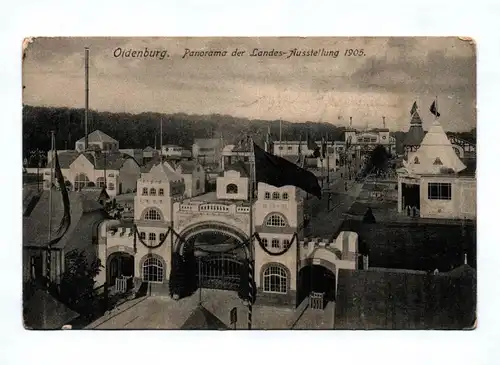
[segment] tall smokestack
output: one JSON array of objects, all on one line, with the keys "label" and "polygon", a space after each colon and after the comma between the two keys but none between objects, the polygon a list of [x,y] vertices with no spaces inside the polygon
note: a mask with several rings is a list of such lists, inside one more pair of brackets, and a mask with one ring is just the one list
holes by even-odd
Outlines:
[{"label": "tall smokestack", "polygon": [[85,150],[89,149],[88,148],[88,122],[89,100],[89,48],[85,46],[85,118]]}]

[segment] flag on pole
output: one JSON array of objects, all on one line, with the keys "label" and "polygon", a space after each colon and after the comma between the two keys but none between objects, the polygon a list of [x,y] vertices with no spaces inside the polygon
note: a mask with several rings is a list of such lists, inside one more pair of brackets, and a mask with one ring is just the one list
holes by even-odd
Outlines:
[{"label": "flag on pole", "polygon": [[437,100],[434,100],[430,107],[430,111],[434,116],[435,114],[436,118],[440,117],[440,112],[439,114],[438,109]]},{"label": "flag on pole", "polygon": [[327,151],[327,143],[325,139],[326,138],[322,138],[321,155],[321,159],[324,159],[326,157]]},{"label": "flag on pole", "polygon": [[69,196],[61,169],[59,161],[57,151],[55,154],[55,176],[60,190],[62,195],[63,207],[64,211],[62,219],[58,228],[57,233],[64,235],[69,228],[71,222],[70,205]]},{"label": "flag on pole", "polygon": [[418,109],[418,107],[416,101],[413,104],[412,109],[411,107],[410,115],[413,116]]},{"label": "flag on pole", "polygon": [[320,148],[315,142],[310,140],[309,137],[308,133],[307,136],[307,148],[312,151],[313,151],[312,156],[312,157],[316,158],[320,157],[321,153],[320,152]]},{"label": "flag on pole", "polygon": [[289,185],[298,187],[307,192],[321,199],[321,189],[317,177],[312,173],[287,160],[277,156],[272,155],[266,152],[254,143],[255,168],[256,182],[262,182],[277,187]]},{"label": "flag on pole", "polygon": [[298,157],[297,164],[300,166],[302,158],[302,147],[301,134],[299,138],[298,153]]}]

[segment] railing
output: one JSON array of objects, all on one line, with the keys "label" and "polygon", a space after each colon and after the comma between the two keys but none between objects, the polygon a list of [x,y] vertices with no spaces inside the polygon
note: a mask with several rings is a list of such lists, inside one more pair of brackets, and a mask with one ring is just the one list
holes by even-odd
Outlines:
[{"label": "railing", "polygon": [[310,303],[309,305],[311,309],[322,310],[324,309],[324,293],[311,292],[310,295],[309,299]]},{"label": "railing", "polygon": [[116,278],[115,283],[115,290],[116,292],[121,294],[127,292],[128,288],[128,282],[130,278],[131,277],[126,277],[122,276],[118,278]]}]

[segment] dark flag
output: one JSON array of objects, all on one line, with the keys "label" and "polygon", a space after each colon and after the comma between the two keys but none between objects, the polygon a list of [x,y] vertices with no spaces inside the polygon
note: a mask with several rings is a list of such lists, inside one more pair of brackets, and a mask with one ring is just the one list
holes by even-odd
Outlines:
[{"label": "dark flag", "polygon": [[413,116],[417,110],[418,108],[416,101],[413,104],[412,109],[411,107],[410,115]]},{"label": "dark flag", "polygon": [[437,101],[436,100],[434,101],[433,102],[430,107],[430,112],[437,117],[440,117],[440,113],[438,111]]},{"label": "dark flag", "polygon": [[56,178],[62,195],[63,207],[64,211],[62,219],[59,227],[57,233],[64,235],[69,228],[71,221],[70,205],[69,196],[61,169],[58,157],[57,150],[55,153],[55,178]]},{"label": "dark flag", "polygon": [[315,159],[316,158],[320,157],[321,153],[320,152],[320,148],[315,142],[310,140],[309,137],[309,135],[307,135],[307,148],[312,151],[313,151],[312,155]]},{"label": "dark flag", "polygon": [[302,159],[302,146],[301,135],[299,138],[298,153],[297,165],[298,164],[300,166]]},{"label": "dark flag", "polygon": [[327,150],[327,143],[323,137],[322,139],[321,153],[321,157],[322,159],[326,158]]},{"label": "dark flag", "polygon": [[256,181],[265,183],[277,187],[289,185],[298,187],[307,192],[321,199],[321,189],[317,177],[312,173],[287,160],[277,156],[272,155],[266,152],[254,143],[255,167]]}]

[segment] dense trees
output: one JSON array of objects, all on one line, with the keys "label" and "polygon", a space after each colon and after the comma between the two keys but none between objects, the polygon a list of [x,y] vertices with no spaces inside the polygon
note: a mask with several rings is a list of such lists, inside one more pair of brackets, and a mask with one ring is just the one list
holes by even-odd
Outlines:
[{"label": "dense trees", "polygon": [[[163,144],[171,143],[190,148],[195,138],[223,137],[227,143],[233,143],[240,139],[246,134],[251,135],[257,143],[262,144],[265,140],[269,126],[275,139],[279,137],[279,120],[251,120],[218,114],[208,115],[191,115],[180,113],[170,115],[148,112],[137,114],[100,112],[92,110],[89,112],[88,125],[89,132],[98,128],[119,141],[121,148],[142,148],[155,145],[155,134],[159,145],[159,131],[160,121],[163,121]],[[31,166],[37,159],[32,156],[32,152],[36,150],[46,151],[50,150],[50,131],[54,130],[56,134],[56,149],[73,149],[76,141],[84,136],[84,110],[52,107],[36,107],[25,105],[23,109],[23,158],[31,158]],[[303,123],[292,123],[284,121],[282,125],[282,138],[286,140],[298,140],[301,136],[304,142],[307,132],[310,139],[318,140],[328,135],[330,140],[343,140],[343,133],[345,128],[326,123],[309,122]],[[475,127],[471,132],[453,133],[458,137],[475,143]],[[391,134],[397,139],[398,151],[403,150],[401,145],[405,133],[399,131]]]},{"label": "dense trees", "polygon": [[[99,129],[118,140],[121,148],[142,148],[155,145],[155,133],[159,145],[159,137],[160,123],[163,119],[163,144],[176,144],[190,148],[195,138],[223,137],[227,143],[233,143],[241,138],[246,134],[252,135],[256,142],[262,144],[265,140],[269,125],[275,138],[279,136],[279,121],[251,120],[224,115],[189,115],[181,113],[170,115],[155,113],[143,113],[134,115],[125,113],[98,112],[93,110],[89,112],[88,131]],[[54,130],[56,134],[56,149],[73,149],[76,141],[84,136],[84,109],[54,108],[24,106],[23,111],[23,157],[29,157],[31,151],[38,149],[45,151],[50,150],[50,131]],[[307,132],[311,138],[319,140],[323,136],[329,135],[331,139],[339,140],[343,138],[342,133],[344,129],[325,123],[296,123],[282,122],[282,139],[298,140],[301,134],[304,141]]]}]

